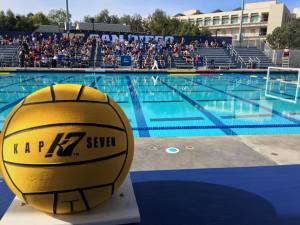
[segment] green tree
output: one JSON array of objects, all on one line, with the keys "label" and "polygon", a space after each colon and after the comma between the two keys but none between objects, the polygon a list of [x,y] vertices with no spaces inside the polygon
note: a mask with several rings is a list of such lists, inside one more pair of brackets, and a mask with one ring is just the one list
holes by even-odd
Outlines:
[{"label": "green tree", "polygon": [[124,24],[129,25],[131,26],[131,30],[134,32],[141,33],[145,31],[144,27],[143,20],[142,16],[138,14],[136,14],[132,16],[128,15],[123,15],[120,19],[120,23]]},{"label": "green tree", "polygon": [[163,10],[157,9],[153,14],[149,16],[145,25],[146,25],[146,28],[147,32],[152,34],[159,35],[168,35],[168,27],[170,20],[170,19]]},{"label": "green tree", "polygon": [[209,36],[211,35],[210,31],[206,28],[200,29],[198,25],[186,22],[181,21],[176,18],[169,17],[163,10],[158,9],[151,15],[147,19],[143,19],[141,15],[137,14],[132,16],[126,14],[119,18],[119,17],[115,15],[111,15],[107,9],[105,9],[95,16],[96,17],[86,16],[84,18],[84,22],[92,22],[93,17],[96,23],[118,23],[123,24],[130,25],[132,32],[140,33],[144,33],[158,35],[192,35],[190,36],[198,35]]},{"label": "green tree", "polygon": [[193,36],[197,35],[210,36],[211,34],[208,29],[200,29],[198,25],[191,23],[178,20],[179,19],[169,17],[165,12],[159,9],[157,9],[153,14],[149,16],[146,22],[145,26],[145,30],[149,33],[159,35],[181,35],[179,36],[188,35]]},{"label": "green tree", "polygon": [[111,23],[111,18],[108,10],[106,9],[103,10],[98,14],[95,16],[95,22],[100,23]]},{"label": "green tree", "polygon": [[0,11],[0,30],[4,30],[2,31],[6,30],[6,15],[4,11]]},{"label": "green tree", "polygon": [[281,27],[276,28],[272,33],[267,36],[267,41],[271,46],[272,48],[277,49],[282,49],[287,47],[289,48],[300,49],[300,18],[291,20],[288,24],[287,24]]},{"label": "green tree", "polygon": [[14,14],[11,10],[8,10],[6,13],[6,18],[4,27],[5,25],[6,29],[11,30],[15,30],[15,28],[17,20]]},{"label": "green tree", "polygon": [[[47,16],[50,22],[59,26],[62,27],[63,25],[66,21],[66,15],[67,15],[65,10],[61,9],[55,10],[56,9],[51,9],[48,15],[49,16]],[[72,16],[69,12],[69,18],[70,20]]]},{"label": "green tree", "polygon": [[88,23],[92,22],[92,19],[96,20],[93,22],[98,23],[103,23],[116,24],[120,23],[120,20],[118,16],[116,15],[110,15],[109,11],[106,9],[105,9],[100,12],[100,13],[93,17],[89,16],[85,16],[83,20],[84,22],[88,22]]},{"label": "green tree", "polygon": [[84,16],[83,21],[83,22],[90,23],[92,22],[92,20],[94,17],[87,15],[89,16]]},{"label": "green tree", "polygon": [[37,12],[39,13],[36,13],[29,17],[34,25],[50,25],[51,23],[51,22],[46,15],[45,15],[41,12]]},{"label": "green tree", "polygon": [[44,14],[40,12],[35,14],[31,13],[29,13],[26,15],[16,15],[10,10],[9,10],[5,13],[4,11],[0,11],[0,30],[7,31],[33,31],[36,27],[36,25],[43,24],[50,24],[50,22]]},{"label": "green tree", "polygon": [[110,22],[108,22],[112,24],[116,24],[120,23],[120,20],[118,16],[116,15],[111,15],[110,18]]},{"label": "green tree", "polygon": [[14,30],[19,31],[28,31],[30,32],[37,28],[36,27],[34,23],[32,22],[31,17],[26,16],[22,15],[20,16],[16,16],[17,21],[16,22],[16,26],[15,24]]}]

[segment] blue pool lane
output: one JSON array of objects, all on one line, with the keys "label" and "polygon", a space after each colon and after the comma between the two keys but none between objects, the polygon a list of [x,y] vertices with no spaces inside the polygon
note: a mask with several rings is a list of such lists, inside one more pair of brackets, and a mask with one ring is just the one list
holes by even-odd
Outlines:
[{"label": "blue pool lane", "polygon": [[0,80],[0,129],[11,110],[18,102],[31,93],[39,89],[55,83],[71,83],[87,85],[106,93],[119,104],[126,114],[131,124],[135,137],[165,137],[188,136],[264,135],[300,134],[300,97],[295,95],[297,87],[287,83],[283,88],[275,85],[272,94],[287,99],[298,99],[297,104],[265,96],[266,81],[264,74],[258,74],[254,77],[234,73],[221,75],[174,77],[162,74],[152,76],[143,74],[126,74],[60,73],[16,73],[16,76],[2,76]]}]

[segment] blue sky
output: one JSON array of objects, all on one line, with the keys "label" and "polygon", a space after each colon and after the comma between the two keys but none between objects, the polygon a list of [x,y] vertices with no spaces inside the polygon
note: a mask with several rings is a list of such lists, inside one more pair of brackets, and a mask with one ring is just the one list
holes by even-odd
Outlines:
[{"label": "blue sky", "polygon": [[[94,15],[103,9],[108,9],[112,14],[123,15],[124,13],[131,14],[138,13],[145,17],[152,13],[156,8],[162,9],[170,15],[175,15],[176,13],[191,9],[198,9],[204,12],[209,12],[215,10],[215,9],[230,10],[237,7],[241,4],[241,0],[164,0],[69,0],[69,6],[72,16],[72,20],[80,20],[86,15]],[[26,14],[29,12],[35,12],[42,11],[47,14],[52,9],[65,8],[65,0],[0,0],[0,10],[12,9],[15,13]],[[280,0],[284,3],[292,10],[296,7],[300,7],[300,0]],[[257,2],[257,0],[246,0],[246,2]]]}]

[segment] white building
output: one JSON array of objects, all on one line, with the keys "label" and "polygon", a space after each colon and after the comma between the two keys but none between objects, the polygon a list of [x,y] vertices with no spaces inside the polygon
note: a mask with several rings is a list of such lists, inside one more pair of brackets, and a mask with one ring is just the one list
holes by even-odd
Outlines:
[{"label": "white building", "polygon": [[299,8],[295,8],[293,12],[295,14],[296,18],[300,18],[300,6]]},{"label": "white building", "polygon": [[[276,1],[263,1],[265,2],[249,3],[245,4],[243,16],[243,38],[246,40],[254,40],[262,38],[263,39],[269,34],[277,27],[279,27],[288,22],[293,15],[286,6],[285,4],[279,3]],[[231,11],[225,12],[221,10],[216,10],[210,13],[203,13],[198,10],[190,10],[173,16],[183,21],[197,24],[201,27],[207,27],[214,35],[225,36],[233,37],[233,39],[238,39],[239,35],[240,26],[241,8],[238,8]],[[300,17],[300,8],[294,10]]]}]

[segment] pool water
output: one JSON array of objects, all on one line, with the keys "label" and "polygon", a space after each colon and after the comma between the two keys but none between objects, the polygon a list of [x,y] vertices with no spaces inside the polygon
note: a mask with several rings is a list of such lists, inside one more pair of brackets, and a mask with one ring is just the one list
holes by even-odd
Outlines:
[{"label": "pool water", "polygon": [[[300,104],[296,95],[297,86],[292,84],[279,85],[275,85],[271,93],[281,98],[266,97],[265,92],[266,83],[265,75],[256,74],[255,76],[235,74],[190,76],[171,76],[164,74],[157,75],[133,74],[104,74],[82,73],[17,73],[10,76],[0,76],[0,127],[2,127],[7,116],[14,106],[25,97],[38,89],[57,83],[72,83],[88,85],[106,93],[120,105],[127,115],[133,129],[135,137],[165,137],[188,136],[215,136],[238,135],[267,135],[290,134],[300,134]],[[294,102],[283,101],[285,99],[294,99],[298,100]]]}]

